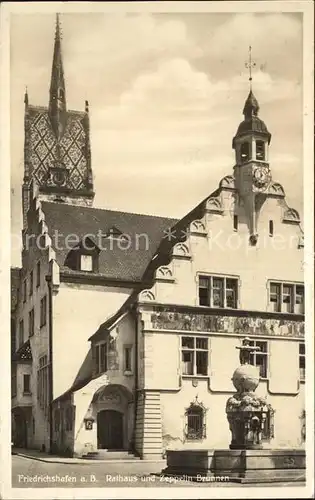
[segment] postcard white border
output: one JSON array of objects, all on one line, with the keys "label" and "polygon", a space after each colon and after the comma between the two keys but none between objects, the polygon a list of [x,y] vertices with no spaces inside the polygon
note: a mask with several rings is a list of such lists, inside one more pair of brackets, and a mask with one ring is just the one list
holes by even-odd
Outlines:
[{"label": "postcard white border", "polygon": [[[1,44],[0,131],[0,224],[2,244],[0,250],[0,302],[1,348],[0,373],[2,402],[0,412],[0,445],[1,467],[0,471],[1,495],[4,499],[25,499],[108,498],[180,498],[302,498],[312,497],[314,490],[314,335],[314,221],[313,217],[314,201],[314,89],[313,85],[314,63],[314,5],[312,1],[248,1],[168,2],[164,1],[146,2],[9,2],[1,4]],[[307,481],[305,487],[271,487],[238,487],[182,488],[109,488],[74,489],[40,488],[11,488],[11,464],[10,443],[11,439],[10,416],[10,309],[10,156],[10,14],[19,13],[54,13],[58,11],[63,13],[96,12],[195,12],[271,12],[303,12],[303,82],[304,140],[304,206],[305,254],[306,314],[306,330],[308,334],[306,339],[307,359],[306,405],[307,425],[306,451],[307,455]],[[8,405],[3,404],[7,400]]]}]

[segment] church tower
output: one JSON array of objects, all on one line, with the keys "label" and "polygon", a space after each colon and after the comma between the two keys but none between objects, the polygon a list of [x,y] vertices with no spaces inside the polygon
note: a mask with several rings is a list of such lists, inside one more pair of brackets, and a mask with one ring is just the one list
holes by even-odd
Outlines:
[{"label": "church tower", "polygon": [[24,143],[24,175],[22,191],[23,209],[23,222],[25,228],[29,206],[30,186],[34,181],[38,187],[39,198],[47,201],[89,206],[93,205],[94,193],[91,160],[89,111],[88,101],[85,101],[84,111],[73,111],[67,109],[65,78],[63,64],[59,15],[57,14],[48,107],[37,106],[29,104],[29,98],[27,90],[24,99],[25,106],[24,129],[25,138]]},{"label": "church tower", "polygon": [[259,117],[259,105],[257,100],[253,93],[251,84],[252,78],[251,73],[251,69],[254,65],[251,60],[251,47],[248,67],[250,70],[250,90],[243,109],[244,120],[240,124],[232,143],[232,146],[235,151],[235,157],[236,163],[234,168],[235,186],[239,194],[239,202],[243,204],[246,216],[249,231],[250,243],[255,245],[258,237],[257,230],[257,221],[260,209],[267,197],[267,193],[271,180],[271,174],[268,159],[268,151],[271,139],[271,135],[265,124]]}]

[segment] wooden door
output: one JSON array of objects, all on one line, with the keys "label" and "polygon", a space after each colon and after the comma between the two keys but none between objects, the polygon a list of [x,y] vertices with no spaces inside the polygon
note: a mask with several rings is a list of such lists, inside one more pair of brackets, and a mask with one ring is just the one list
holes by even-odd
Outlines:
[{"label": "wooden door", "polygon": [[97,427],[98,449],[123,450],[123,414],[117,411],[113,410],[104,410],[99,412],[97,416]]}]

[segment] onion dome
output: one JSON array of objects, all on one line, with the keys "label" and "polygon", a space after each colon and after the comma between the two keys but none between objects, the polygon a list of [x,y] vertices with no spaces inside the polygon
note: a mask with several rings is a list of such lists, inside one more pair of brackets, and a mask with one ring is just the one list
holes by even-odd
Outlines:
[{"label": "onion dome", "polygon": [[232,147],[235,148],[235,139],[244,135],[252,133],[263,136],[267,138],[269,144],[271,139],[271,135],[267,128],[265,124],[258,116],[259,108],[259,104],[251,89],[245,102],[243,110],[244,120],[240,124],[237,130],[237,132],[233,140]]}]

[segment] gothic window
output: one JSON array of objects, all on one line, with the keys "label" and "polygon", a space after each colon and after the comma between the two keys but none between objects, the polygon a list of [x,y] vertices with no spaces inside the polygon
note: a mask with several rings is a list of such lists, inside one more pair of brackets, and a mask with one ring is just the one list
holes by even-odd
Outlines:
[{"label": "gothic window", "polygon": [[33,293],[33,269],[30,273],[30,280],[29,293],[30,297]]},{"label": "gothic window", "polygon": [[209,276],[199,276],[199,305],[202,306],[226,308],[237,308],[237,300],[238,280],[234,278]]},{"label": "gothic window", "polygon": [[256,159],[259,160],[264,161],[265,159],[265,145],[263,141],[258,140],[257,142],[256,140]]},{"label": "gothic window", "polygon": [[249,142],[245,142],[241,144],[240,151],[241,161],[244,162],[248,161],[250,157],[250,146]]},{"label": "gothic window", "polygon": [[40,327],[43,327],[45,324],[46,326],[47,310],[47,297],[46,295],[41,299],[40,306]]},{"label": "gothic window", "polygon": [[19,323],[19,347],[23,345],[24,341],[24,322],[22,318]]},{"label": "gothic window", "polygon": [[181,349],[182,357],[182,375],[191,376],[208,376],[208,363],[209,355],[208,338],[202,337],[182,337]]},{"label": "gothic window", "polygon": [[273,220],[269,220],[269,236],[273,236],[274,232],[274,224]]},{"label": "gothic window", "polygon": [[299,365],[300,381],[305,381],[306,364],[305,361],[305,343],[303,342],[304,343],[299,343]]},{"label": "gothic window", "polygon": [[192,402],[185,412],[185,438],[188,440],[201,440],[206,438],[206,409],[203,404],[199,402],[197,396],[194,402]]},{"label": "gothic window", "polygon": [[34,334],[34,326],[35,321],[34,314],[34,308],[29,311],[29,337],[33,336]]},{"label": "gothic window", "polygon": [[27,284],[26,280],[24,280],[23,285],[23,302],[26,302],[27,290]]},{"label": "gothic window", "polygon": [[49,368],[48,363],[48,359],[47,355],[39,357],[39,367],[37,371],[37,398],[39,402],[40,407],[46,411],[48,406],[48,389],[49,391],[48,382],[48,370]]},{"label": "gothic window", "polygon": [[40,261],[37,262],[36,271],[36,286],[38,287],[40,286],[41,278],[40,274],[41,270],[41,265]]},{"label": "gothic window", "polygon": [[281,283],[271,282],[269,292],[269,310],[273,312],[279,312],[300,314],[304,314],[304,286],[295,284]]},{"label": "gothic window", "polygon": [[252,340],[248,345],[259,348],[259,350],[254,352],[250,354],[250,364],[251,364],[259,368],[260,378],[267,378],[268,368],[268,341],[260,341]]}]

